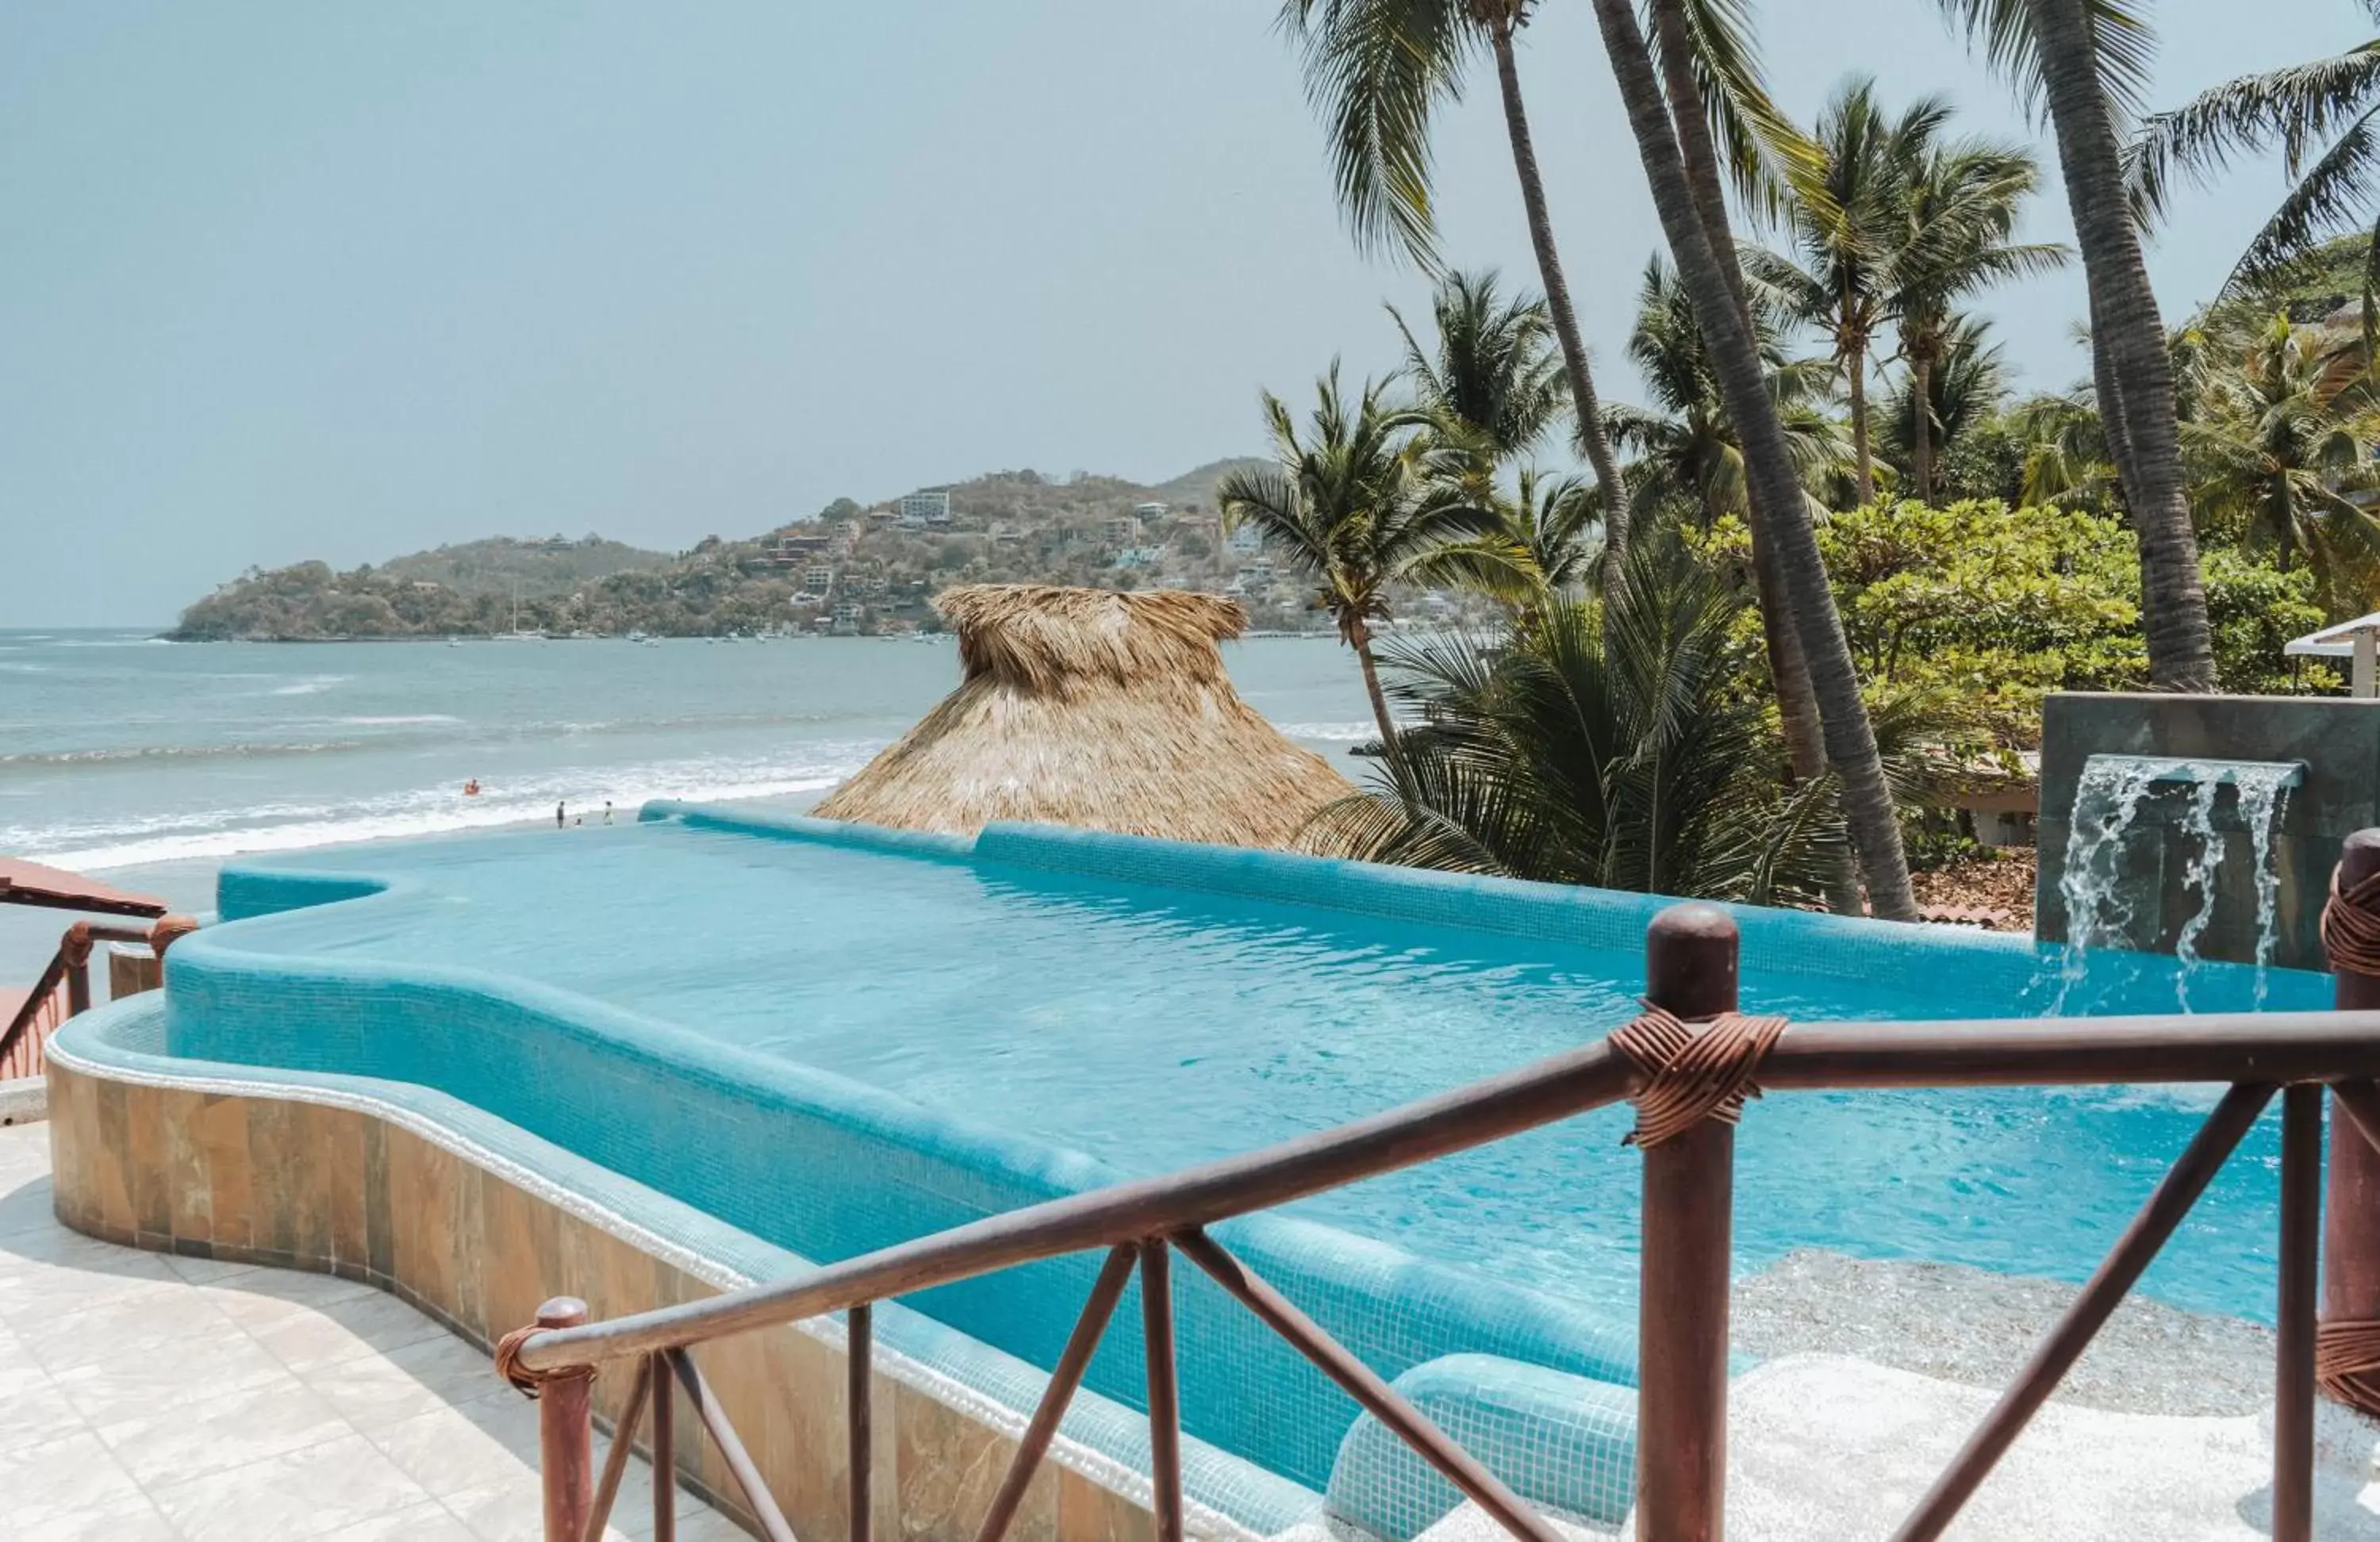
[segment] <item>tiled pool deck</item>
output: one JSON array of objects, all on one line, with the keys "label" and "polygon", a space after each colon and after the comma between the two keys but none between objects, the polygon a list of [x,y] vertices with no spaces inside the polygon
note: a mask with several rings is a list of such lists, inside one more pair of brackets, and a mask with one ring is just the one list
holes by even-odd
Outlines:
[{"label": "tiled pool deck", "polygon": [[[62,1227],[52,1215],[48,1125],[0,1125],[0,1535],[17,1542],[275,1541],[300,1538],[424,1542],[535,1542],[541,1535],[534,1405],[496,1381],[487,1355],[402,1302],[368,1285],[334,1277],[176,1257],[103,1244]],[[615,1512],[613,1537],[642,1537],[652,1529],[649,1469],[634,1462]],[[687,1542],[742,1537],[742,1532],[687,1495],[679,1496],[678,1536]]]}]

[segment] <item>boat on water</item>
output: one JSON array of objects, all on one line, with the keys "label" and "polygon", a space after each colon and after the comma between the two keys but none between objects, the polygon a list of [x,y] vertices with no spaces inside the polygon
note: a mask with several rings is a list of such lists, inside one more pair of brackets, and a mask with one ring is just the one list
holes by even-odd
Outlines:
[{"label": "boat on water", "polygon": [[518,642],[540,642],[546,640],[545,635],[539,631],[524,629],[520,624],[519,589],[516,582],[512,590],[512,625],[510,631],[494,635],[494,640]]}]

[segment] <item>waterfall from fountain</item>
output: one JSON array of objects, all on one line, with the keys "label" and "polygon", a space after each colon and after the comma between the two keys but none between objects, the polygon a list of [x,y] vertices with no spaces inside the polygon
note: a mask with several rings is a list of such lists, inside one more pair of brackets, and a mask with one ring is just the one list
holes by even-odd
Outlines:
[{"label": "waterfall from fountain", "polygon": [[2214,917],[2226,847],[2214,820],[2221,787],[2235,787],[2238,814],[2251,842],[2257,923],[2254,960],[2260,971],[2269,965],[2277,939],[2279,880],[2271,846],[2290,790],[2303,779],[2301,764],[2098,754],[2088,757],[2079,779],[2060,888],[2069,926],[2069,977],[2079,976],[2082,955],[2094,947],[2152,947],[2155,940],[2139,938],[2141,885],[2125,881],[2125,837],[2157,788],[2180,783],[2190,788],[2175,828],[2192,843],[2181,885],[2197,902],[2174,939],[2185,1008],[2190,967],[2197,961],[2199,941]]}]

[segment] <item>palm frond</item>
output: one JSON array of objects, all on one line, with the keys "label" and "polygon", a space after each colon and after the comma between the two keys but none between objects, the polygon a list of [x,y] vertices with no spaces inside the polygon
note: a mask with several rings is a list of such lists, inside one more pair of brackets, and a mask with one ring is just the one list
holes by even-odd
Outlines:
[{"label": "palm frond", "polygon": [[[2096,71],[2101,89],[2111,106],[2123,115],[2138,116],[2153,75],[2155,39],[2144,5],[2136,0],[2083,0],[2085,18],[2091,29]],[[2029,0],[1937,0],[1946,18],[1981,48],[1992,67],[2011,82],[2027,106],[2037,111],[2043,103],[2044,91]]]},{"label": "palm frond", "polygon": [[1437,111],[1461,99],[1463,67],[1476,41],[1461,7],[1442,0],[1284,0],[1279,19],[1281,30],[1300,43],[1308,99],[1329,127],[1332,182],[1350,231],[1364,249],[1401,254],[1428,270],[1438,264],[1432,128]]},{"label": "palm frond", "polygon": [[2376,107],[2350,125],[2303,175],[2248,247],[2225,285],[2226,293],[2238,294],[2274,281],[2330,237],[2363,225],[2380,203],[2380,107]]},{"label": "palm frond", "polygon": [[2186,176],[2203,184],[2231,166],[2235,159],[2281,147],[2289,176],[2298,176],[2309,145],[2321,141],[2369,110],[2380,93],[2380,40],[2335,56],[2236,79],[2205,91],[2181,107],[2148,116],[2127,155],[2127,179],[2136,206],[2152,217],[2167,212],[2177,178]]}]

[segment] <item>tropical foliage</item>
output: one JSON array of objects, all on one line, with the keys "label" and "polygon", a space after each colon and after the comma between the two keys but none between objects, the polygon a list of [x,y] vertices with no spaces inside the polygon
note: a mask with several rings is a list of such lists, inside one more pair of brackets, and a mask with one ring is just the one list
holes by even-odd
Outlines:
[{"label": "tropical foliage", "polygon": [[[2041,698],[2049,690],[2138,690],[2148,684],[2148,661],[2139,622],[2138,552],[2119,518],[2050,505],[2010,507],[1995,499],[1936,506],[1908,501],[1838,514],[1819,534],[1852,648],[1872,690],[1927,695],[1956,701],[1982,743],[2005,749],[2038,744]],[[2290,683],[2281,645],[2322,624],[2311,574],[2287,573],[2224,549],[2209,555],[2207,581],[2220,666],[2246,690],[2286,690]],[[1730,521],[1698,547],[1710,561],[1741,560],[1745,545],[1743,529]]]},{"label": "tropical foliage", "polygon": [[2255,333],[2212,339],[2194,364],[2193,419],[2182,423],[2184,454],[2196,468],[2194,503],[2204,528],[2253,553],[2269,554],[2280,571],[2308,565],[2334,612],[2356,613],[2380,589],[2380,523],[2367,506],[2380,491],[2380,398],[2360,332],[2343,336],[2277,316]]},{"label": "tropical foliage", "polygon": [[1374,789],[1327,807],[1308,832],[1318,849],[1379,861],[1662,893],[1767,902],[1815,895],[1835,842],[1830,783],[1783,784],[1781,754],[1758,701],[1735,688],[1731,634],[1742,602],[1707,569],[1649,531],[1633,546],[1617,585],[1603,600],[1563,602],[1517,636],[1452,638],[1391,649],[1396,695],[1420,716]]}]

